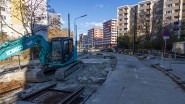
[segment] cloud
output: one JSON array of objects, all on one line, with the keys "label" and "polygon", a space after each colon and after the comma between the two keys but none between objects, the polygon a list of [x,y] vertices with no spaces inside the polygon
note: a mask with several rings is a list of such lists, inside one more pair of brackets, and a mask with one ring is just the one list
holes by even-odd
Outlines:
[{"label": "cloud", "polygon": [[103,27],[103,23],[101,22],[84,22],[86,23],[81,23],[81,26],[86,27]]},{"label": "cloud", "polygon": [[95,4],[95,9],[99,8],[103,8],[105,6],[102,4],[97,4],[96,6]]},{"label": "cloud", "polygon": [[62,25],[66,24],[65,23],[65,21],[61,18],[60,20]]}]

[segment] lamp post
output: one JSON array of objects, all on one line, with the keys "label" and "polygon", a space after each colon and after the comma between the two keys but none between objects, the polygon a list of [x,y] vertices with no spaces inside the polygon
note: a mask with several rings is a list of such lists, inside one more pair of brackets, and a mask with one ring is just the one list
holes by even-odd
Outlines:
[{"label": "lamp post", "polygon": [[82,18],[88,15],[83,15],[74,19],[74,26],[75,38],[75,45],[77,48],[77,28],[76,21],[77,19]]}]

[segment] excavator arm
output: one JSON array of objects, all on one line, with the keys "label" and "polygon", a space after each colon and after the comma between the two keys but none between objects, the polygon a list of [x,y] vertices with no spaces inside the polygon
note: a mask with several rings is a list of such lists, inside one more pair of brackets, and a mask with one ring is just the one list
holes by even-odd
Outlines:
[{"label": "excavator arm", "polygon": [[38,46],[40,50],[39,59],[42,64],[48,64],[50,60],[50,52],[51,54],[50,49],[50,45],[48,43],[42,36],[38,35],[35,35],[31,36],[25,36],[16,40],[10,42],[6,42],[1,45],[0,48],[0,60],[2,60],[15,55],[27,49],[31,48],[35,46]]}]

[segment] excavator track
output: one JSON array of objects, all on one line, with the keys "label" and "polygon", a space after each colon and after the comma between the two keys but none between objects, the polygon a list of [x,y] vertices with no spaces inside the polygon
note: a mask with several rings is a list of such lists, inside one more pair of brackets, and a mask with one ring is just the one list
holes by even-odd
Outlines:
[{"label": "excavator track", "polygon": [[57,69],[57,71],[55,73],[55,78],[60,81],[64,81],[70,78],[75,72],[77,70],[83,67],[83,62],[81,61],[76,61],[78,62],[71,63],[71,64],[61,68]]},{"label": "excavator track", "polygon": [[53,78],[57,79],[55,80],[64,81],[71,77],[75,71],[81,68],[82,68],[83,64],[82,61],[76,61],[78,62],[74,62],[66,66],[62,67],[56,69],[56,71],[54,70],[52,71],[55,71],[55,76],[51,78],[51,75],[50,77],[46,74],[45,73],[43,69],[39,68],[35,68],[30,70],[26,72],[26,82],[45,82],[53,79]]}]

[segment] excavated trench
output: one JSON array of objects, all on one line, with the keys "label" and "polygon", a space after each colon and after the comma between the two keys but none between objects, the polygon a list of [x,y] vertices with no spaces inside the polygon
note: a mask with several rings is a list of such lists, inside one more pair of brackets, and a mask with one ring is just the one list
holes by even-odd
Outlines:
[{"label": "excavated trench", "polygon": [[24,84],[24,81],[20,80],[12,80],[8,82],[1,82],[0,85],[0,98],[2,98],[15,92],[20,90],[24,90],[25,87],[24,86],[25,82]]}]

